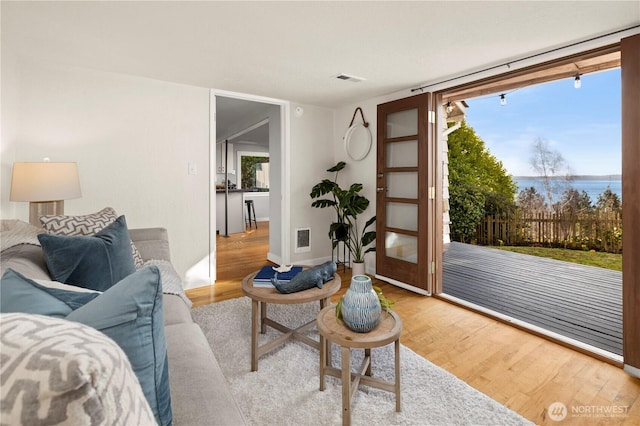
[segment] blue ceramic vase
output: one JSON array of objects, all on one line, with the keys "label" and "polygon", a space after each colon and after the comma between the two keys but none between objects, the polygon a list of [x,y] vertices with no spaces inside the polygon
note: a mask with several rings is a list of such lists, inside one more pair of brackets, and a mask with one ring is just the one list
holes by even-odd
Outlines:
[{"label": "blue ceramic vase", "polygon": [[341,310],[342,318],[347,327],[356,332],[365,333],[374,329],[379,324],[381,313],[381,305],[377,294],[373,288],[371,279],[365,275],[356,275],[352,277],[350,286],[343,297]]}]

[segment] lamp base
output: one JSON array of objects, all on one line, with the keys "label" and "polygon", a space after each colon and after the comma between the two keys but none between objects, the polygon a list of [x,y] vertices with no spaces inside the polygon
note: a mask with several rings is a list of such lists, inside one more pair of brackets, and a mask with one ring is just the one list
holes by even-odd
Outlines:
[{"label": "lamp base", "polygon": [[40,218],[41,216],[50,215],[60,215],[64,213],[64,200],[59,200],[57,201],[35,202],[29,202],[29,220],[30,224],[37,227],[41,227]]}]

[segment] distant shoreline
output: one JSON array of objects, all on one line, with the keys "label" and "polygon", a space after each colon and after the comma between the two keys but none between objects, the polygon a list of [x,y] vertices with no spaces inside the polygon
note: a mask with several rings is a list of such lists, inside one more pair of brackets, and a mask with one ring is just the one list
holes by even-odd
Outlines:
[{"label": "distant shoreline", "polygon": [[[558,176],[550,177],[551,180],[570,180],[581,181],[585,180],[606,181],[620,181],[622,177],[621,174],[613,174],[611,175],[585,175],[563,176]],[[545,178],[542,176],[513,176],[512,174],[512,179],[519,180],[542,180]]]}]

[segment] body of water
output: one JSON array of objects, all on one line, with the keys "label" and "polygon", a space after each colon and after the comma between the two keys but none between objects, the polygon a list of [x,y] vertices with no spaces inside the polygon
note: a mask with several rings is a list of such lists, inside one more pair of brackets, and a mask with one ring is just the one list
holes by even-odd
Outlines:
[{"label": "body of water", "polygon": [[[559,187],[568,189],[572,187],[581,193],[584,191],[588,194],[593,204],[597,202],[599,196],[608,188],[622,199],[622,191],[621,180],[617,179],[577,179],[567,182],[557,182]],[[545,195],[545,191],[542,179],[525,177],[513,177],[513,180],[516,184],[518,188],[518,193],[522,190],[533,186],[540,194]]]}]

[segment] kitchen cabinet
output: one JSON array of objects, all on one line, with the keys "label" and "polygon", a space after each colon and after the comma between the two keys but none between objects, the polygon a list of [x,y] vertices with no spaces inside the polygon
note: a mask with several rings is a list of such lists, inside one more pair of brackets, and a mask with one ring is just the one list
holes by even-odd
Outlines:
[{"label": "kitchen cabinet", "polygon": [[[228,234],[244,232],[245,228],[245,221],[243,195],[242,191],[235,190],[228,193],[227,215],[228,221]],[[216,196],[216,224],[217,232],[221,235],[225,235],[225,191],[217,191]]]},{"label": "kitchen cabinet", "polygon": [[[216,173],[225,173],[225,143],[223,142],[216,145]],[[227,161],[228,173],[231,174],[235,174],[235,159],[233,143],[228,143]]]}]

